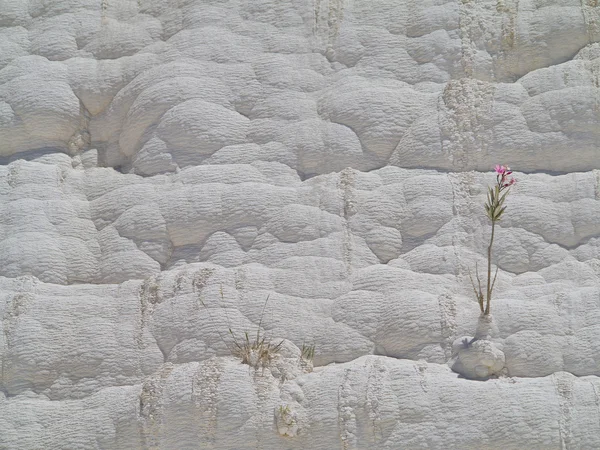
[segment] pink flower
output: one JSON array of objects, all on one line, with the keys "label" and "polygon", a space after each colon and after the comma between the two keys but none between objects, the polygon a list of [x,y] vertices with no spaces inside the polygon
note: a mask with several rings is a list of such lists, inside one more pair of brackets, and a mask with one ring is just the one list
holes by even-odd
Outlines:
[{"label": "pink flower", "polygon": [[508,166],[500,165],[495,165],[494,169],[497,175],[497,182],[501,189],[509,187],[516,183],[516,179],[508,177],[513,173]]},{"label": "pink flower", "polygon": [[509,187],[515,184],[516,183],[516,179],[512,178],[508,179],[507,180],[505,175],[503,175],[501,180],[500,181],[500,182],[504,188]]}]

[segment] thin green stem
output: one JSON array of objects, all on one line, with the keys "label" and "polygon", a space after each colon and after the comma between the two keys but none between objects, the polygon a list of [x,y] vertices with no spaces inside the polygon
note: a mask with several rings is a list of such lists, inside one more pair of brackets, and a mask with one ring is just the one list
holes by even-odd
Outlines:
[{"label": "thin green stem", "polygon": [[492,223],[492,227],[491,234],[490,243],[488,247],[488,255],[487,278],[487,291],[486,306],[485,310],[484,315],[490,315],[490,304],[492,295],[492,291],[493,285],[492,287],[491,272],[491,267],[492,247],[494,238],[495,226],[495,222],[493,219]]}]

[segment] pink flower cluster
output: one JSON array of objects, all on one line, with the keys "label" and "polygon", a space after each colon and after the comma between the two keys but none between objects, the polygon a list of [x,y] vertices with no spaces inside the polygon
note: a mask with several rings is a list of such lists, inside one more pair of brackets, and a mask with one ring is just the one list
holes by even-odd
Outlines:
[{"label": "pink flower cluster", "polygon": [[496,165],[494,169],[497,175],[498,184],[501,188],[505,188],[513,185],[517,182],[515,178],[509,176],[513,173],[508,166],[500,165]]}]

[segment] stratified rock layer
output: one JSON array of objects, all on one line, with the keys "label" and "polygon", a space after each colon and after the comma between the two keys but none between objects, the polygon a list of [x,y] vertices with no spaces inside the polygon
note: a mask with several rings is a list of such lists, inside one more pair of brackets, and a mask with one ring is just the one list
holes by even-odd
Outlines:
[{"label": "stratified rock layer", "polygon": [[[600,8],[596,0],[312,0],[195,0],[172,2],[157,0],[0,0],[0,448],[398,449],[403,448],[579,449],[600,447]],[[495,163],[511,164],[518,180],[496,233],[493,268],[499,267],[489,330],[469,347],[461,338],[479,335],[479,311],[468,276],[484,265],[490,229],[482,206]],[[230,355],[247,331],[251,339],[259,333],[275,344],[285,340],[272,368],[253,370]],[[300,357],[302,345],[316,346],[313,364]],[[459,377],[449,366],[472,378],[493,378],[476,382]]]}]

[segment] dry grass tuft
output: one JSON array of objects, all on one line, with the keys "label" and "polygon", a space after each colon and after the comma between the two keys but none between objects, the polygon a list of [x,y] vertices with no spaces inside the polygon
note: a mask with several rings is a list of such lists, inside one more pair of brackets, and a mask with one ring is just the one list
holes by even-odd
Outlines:
[{"label": "dry grass tuft", "polygon": [[241,342],[237,338],[230,327],[229,332],[233,339],[234,346],[232,350],[233,355],[241,358],[242,362],[256,369],[269,367],[272,361],[278,354],[284,341],[283,339],[277,344],[273,344],[271,340],[261,335],[261,326],[269,296],[267,296],[262,312],[255,338],[251,340],[248,332],[244,332],[244,338]]},{"label": "dry grass tuft", "polygon": [[237,341],[232,331],[229,331],[234,339],[234,347],[233,352],[234,356],[241,357],[242,363],[247,364],[257,369],[269,367],[272,361],[278,353],[284,341],[283,340],[277,344],[273,344],[270,340],[267,341],[265,337],[260,337],[260,330],[258,331],[255,339],[250,340],[249,335],[246,331],[245,338],[242,342]]}]

